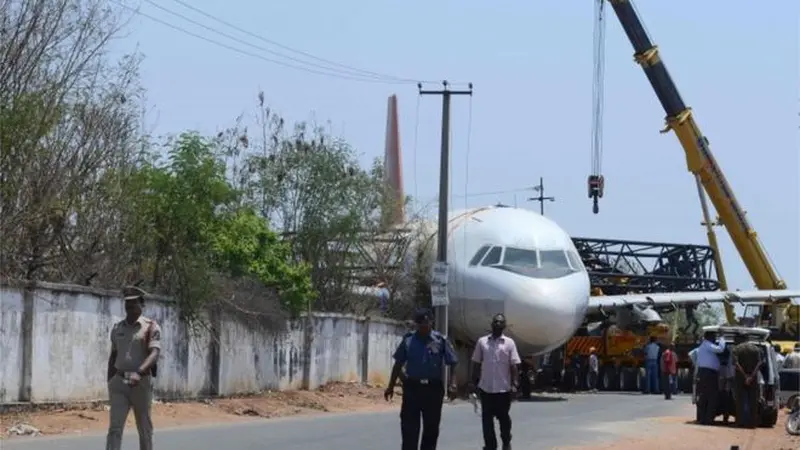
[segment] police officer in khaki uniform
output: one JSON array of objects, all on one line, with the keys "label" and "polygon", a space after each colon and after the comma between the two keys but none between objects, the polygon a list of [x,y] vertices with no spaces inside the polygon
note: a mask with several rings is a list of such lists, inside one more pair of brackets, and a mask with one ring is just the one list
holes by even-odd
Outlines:
[{"label": "police officer in khaki uniform", "polygon": [[106,446],[106,450],[120,450],[123,430],[130,408],[133,410],[139,436],[140,450],[152,450],[153,425],[151,420],[152,380],[160,350],[161,329],[154,320],[142,316],[142,310],[146,293],[137,287],[126,287],[123,291],[124,304],[126,313],[125,319],[113,325],[110,336],[111,340],[111,351],[108,363],[108,382],[110,402],[110,420]]},{"label": "police officer in khaki uniform", "polygon": [[738,427],[755,428],[758,424],[758,409],[759,383],[758,376],[762,363],[762,356],[759,347],[751,342],[747,342],[743,336],[736,336],[734,343],[736,344],[732,351],[733,359],[736,371],[734,381],[734,397],[736,405],[736,423]]}]

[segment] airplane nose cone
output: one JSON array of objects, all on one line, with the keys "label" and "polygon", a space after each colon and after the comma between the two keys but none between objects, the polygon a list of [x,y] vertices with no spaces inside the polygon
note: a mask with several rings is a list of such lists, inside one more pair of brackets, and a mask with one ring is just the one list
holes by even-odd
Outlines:
[{"label": "airplane nose cone", "polygon": [[578,278],[581,274],[554,280],[531,280],[524,283],[511,293],[507,301],[507,319],[510,333],[516,337],[515,339],[526,343],[534,353],[541,353],[553,350],[567,341],[581,324],[585,316],[589,301],[588,279]]}]

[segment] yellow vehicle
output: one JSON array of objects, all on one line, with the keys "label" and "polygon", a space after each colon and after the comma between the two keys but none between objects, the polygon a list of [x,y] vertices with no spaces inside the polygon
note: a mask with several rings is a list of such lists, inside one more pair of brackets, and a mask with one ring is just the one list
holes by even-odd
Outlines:
[{"label": "yellow vehicle", "polygon": [[[606,391],[641,391],[644,361],[643,349],[649,342],[651,336],[655,336],[660,344],[669,345],[675,341],[673,329],[665,323],[649,325],[645,330],[634,331],[621,329],[613,325],[603,329],[600,335],[584,336],[575,336],[568,341],[566,348],[566,354],[569,361],[576,358],[580,361],[585,361],[594,347],[600,363],[600,374],[598,382],[598,389]],[[679,368],[683,377],[688,376],[690,363],[686,352],[679,351]],[[585,374],[585,371],[580,371],[578,375]],[[684,384],[686,380],[681,380],[680,384]],[[696,345],[691,341],[690,346]]]},{"label": "yellow vehicle", "polygon": [[[718,222],[724,226],[758,289],[769,290],[785,289],[786,285],[770,262],[766,252],[748,221],[721,169],[709,148],[709,141],[702,133],[693,116],[691,109],[687,107],[660,56],[657,48],[651,41],[637,14],[631,0],[608,0],[634,49],[634,59],[641,66],[666,114],[666,126],[661,132],[674,131],[685,152],[688,170],[693,174],[697,185],[711,246],[716,248],[716,240],[709,215],[705,195],[707,194],[719,216]],[[775,299],[762,307],[758,306],[758,325],[771,329],[773,342],[780,343],[783,348],[796,340],[800,315],[800,306],[790,304],[789,299]],[[732,305],[726,304],[726,315],[731,324],[737,323]],[[717,260],[718,270],[722,267]]]}]

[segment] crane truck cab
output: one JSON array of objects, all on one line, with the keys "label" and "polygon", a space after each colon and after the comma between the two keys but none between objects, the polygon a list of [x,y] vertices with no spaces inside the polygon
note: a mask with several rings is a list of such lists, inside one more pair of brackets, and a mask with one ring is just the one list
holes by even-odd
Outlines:
[{"label": "crane truck cab", "polygon": [[[758,378],[759,389],[758,402],[760,425],[766,427],[772,427],[777,423],[779,406],[780,390],[778,358],[772,345],[769,341],[770,330],[758,327],[732,326],[705,326],[702,333],[713,332],[723,339],[726,345],[725,351],[719,356],[723,364],[728,364],[735,338],[739,336],[744,337],[746,341],[756,344],[761,350],[763,363],[759,371]],[[735,417],[736,413],[731,390],[723,390],[720,394],[717,410],[717,415]],[[694,372],[692,404],[698,405],[697,398],[697,368],[695,364]],[[724,382],[719,384],[724,387]]]}]

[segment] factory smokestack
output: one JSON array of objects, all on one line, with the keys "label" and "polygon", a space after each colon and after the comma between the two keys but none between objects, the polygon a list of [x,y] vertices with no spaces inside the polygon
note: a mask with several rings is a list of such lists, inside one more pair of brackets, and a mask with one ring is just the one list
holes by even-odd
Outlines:
[{"label": "factory smokestack", "polygon": [[389,200],[383,207],[383,224],[385,228],[405,224],[405,198],[402,173],[402,160],[399,131],[397,99],[396,95],[391,95],[388,99],[384,163],[384,173]]}]

